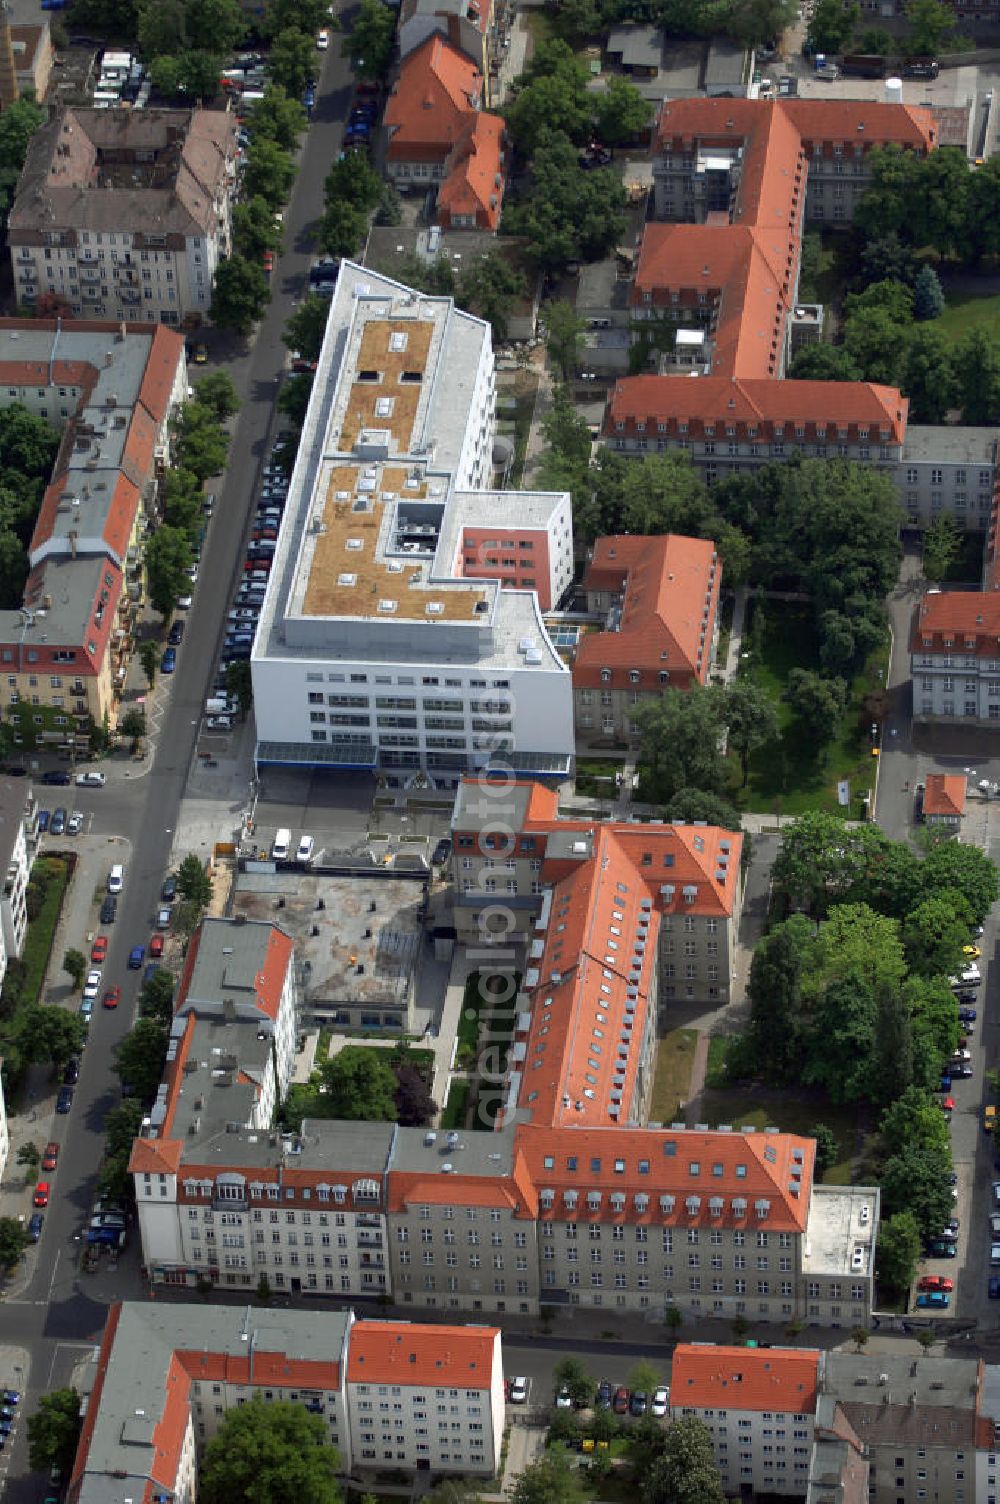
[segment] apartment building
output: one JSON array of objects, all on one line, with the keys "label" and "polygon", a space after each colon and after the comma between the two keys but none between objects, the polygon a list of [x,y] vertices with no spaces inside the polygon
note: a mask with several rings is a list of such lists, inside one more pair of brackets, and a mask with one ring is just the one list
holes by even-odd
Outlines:
[{"label": "apartment building", "polygon": [[127,1301],[111,1306],[100,1345],[90,1357],[84,1380],[84,1423],[66,1495],[72,1504],[122,1504],[138,1498],[169,1499],[175,1504],[195,1504],[201,1451],[233,1409],[251,1402],[298,1402],[323,1421],[328,1441],[338,1449],[344,1477],[356,1479],[375,1469],[492,1475],[497,1469],[503,1430],[503,1384],[500,1334],[497,1329],[356,1320],[352,1310],[258,1312],[251,1307],[158,1305]]},{"label": "apartment building", "polygon": [[208,318],[214,273],[231,248],[230,197],[236,174],[236,119],[229,112],[199,109],[96,109],[64,108],[32,137],[8,221],[8,238],[14,282],[20,304],[85,319],[113,318],[194,327]]},{"label": "apartment building", "polygon": [[[462,780],[452,815],[454,908],[456,931],[465,942],[489,943],[491,910],[502,906],[506,913],[500,941],[526,943],[529,951],[523,986],[527,993],[552,982],[552,971],[570,977],[582,953],[613,956],[615,976],[630,982],[632,955],[657,956],[658,978],[647,975],[664,1016],[676,999],[713,1001],[728,997],[742,900],[741,835],[698,824],[603,824],[559,819],[556,795],[537,784]],[[614,918],[616,893],[637,910],[635,924]],[[555,910],[567,911],[553,922]]]},{"label": "apartment building", "polygon": [[404,60],[434,35],[445,37],[454,48],[473,62],[483,78],[484,94],[483,103],[487,108],[492,102],[490,91],[499,70],[501,40],[510,28],[511,9],[505,0],[402,0],[397,33],[400,57]]},{"label": "apartment building", "polygon": [[145,537],[159,510],[159,482],[170,458],[170,418],[188,390],[184,344],[179,334],[162,328],[108,323],[62,325],[58,320],[0,320],[0,403],[22,405],[62,432],[60,447],[29,546],[29,572],[21,608],[0,611],[0,673],[3,677],[2,715],[14,725],[17,745],[87,750],[91,726],[112,723],[135,643],[135,623],[145,597],[143,560]]},{"label": "apartment building", "polygon": [[0,843],[0,857],[5,875],[0,903],[0,986],[10,958],[20,957],[27,931],[26,893],[39,842],[37,801],[33,789],[21,780],[4,777],[0,780],[0,827],[3,833]]},{"label": "apartment building", "polygon": [[[540,776],[565,777],[573,764],[572,682],[542,620],[540,596],[558,600],[572,580],[571,506],[567,494],[498,492],[491,489],[495,396],[490,326],[456,309],[450,298],[423,295],[351,262],[341,265],[252,656],[258,763],[375,769],[392,787],[419,772],[449,787],[465,772],[499,763]],[[529,574],[526,557],[539,560]],[[483,546],[495,537],[497,553]]]},{"label": "apartment building", "polygon": [[675,1349],[671,1376],[670,1419],[693,1415],[706,1427],[712,1439],[716,1464],[726,1495],[753,1494],[804,1495],[814,1441],[814,1421],[817,1407],[821,1354],[818,1350],[781,1348],[765,1350],[682,1342]]},{"label": "apartment building", "polygon": [[284,1100],[291,1080],[297,1040],[298,1006],[292,938],[272,923],[236,918],[205,918],[190,940],[175,1002],[175,1015],[193,1015],[200,1019],[247,1020],[274,1058],[274,1080],[278,1103]]},{"label": "apartment building", "polygon": [[482,23],[488,35],[490,5],[461,3],[464,21],[441,10],[441,0],[406,0],[411,15],[400,25],[402,63],[384,112],[387,174],[399,189],[423,192],[437,186],[437,222],[452,229],[497,231],[504,192],[506,167],[504,122],[501,117],[482,114],[487,92]]},{"label": "apartment building", "polygon": [[[923,107],[855,100],[687,99],[666,101],[657,124],[653,170],[657,223],[646,227],[630,294],[628,343],[652,336],[659,374],[621,377],[610,392],[603,428],[604,442],[626,454],[682,448],[709,482],[795,455],[878,464],[894,477],[909,525],[923,527],[944,510],[969,530],[987,528],[995,481],[996,441],[991,429],[908,426],[908,403],[896,389],[872,383],[813,382],[784,379],[792,353],[820,336],[824,310],[798,301],[801,235],[811,225],[851,221],[857,200],[871,184],[869,158],[872,147],[894,145],[921,155],[938,147],[933,115]],[[612,365],[623,367],[620,330],[610,330]]]},{"label": "apartment building", "polygon": [[979,592],[927,592],[920,600],[911,630],[910,651],[914,721],[930,723],[995,726],[1000,720],[1000,595],[990,590]]},{"label": "apartment building", "polygon": [[578,742],[636,746],[635,708],[671,689],[707,683],[718,641],[718,607],[722,567],[713,542],[669,534],[662,537],[618,536],[597,539],[583,579],[588,612],[604,614],[605,630],[582,635],[573,664],[574,714]]}]

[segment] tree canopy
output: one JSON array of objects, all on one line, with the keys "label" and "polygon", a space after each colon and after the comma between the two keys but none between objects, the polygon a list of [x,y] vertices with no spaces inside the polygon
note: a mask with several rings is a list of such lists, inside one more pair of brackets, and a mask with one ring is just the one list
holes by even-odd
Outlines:
[{"label": "tree canopy", "polygon": [[36,1411],[28,1417],[27,1427],[28,1431],[29,1462],[33,1471],[47,1471],[53,1467],[68,1475],[73,1463],[82,1425],[80,1399],[76,1389],[67,1388],[53,1391],[41,1397]]},{"label": "tree canopy", "polygon": [[336,1449],[329,1444],[324,1418],[311,1413],[304,1405],[289,1401],[265,1401],[255,1394],[248,1403],[228,1411],[216,1434],[207,1442],[199,1471],[199,1496],[204,1504],[340,1504],[341,1494],[336,1480],[340,1462]]},{"label": "tree canopy", "polygon": [[570,262],[598,260],[620,239],[625,227],[624,211],[627,199],[620,177],[607,167],[581,172],[576,149],[569,135],[552,127],[550,115],[539,127],[530,164],[530,186],[504,202],[502,232],[526,237],[526,253],[543,269],[555,272],[566,267]]}]

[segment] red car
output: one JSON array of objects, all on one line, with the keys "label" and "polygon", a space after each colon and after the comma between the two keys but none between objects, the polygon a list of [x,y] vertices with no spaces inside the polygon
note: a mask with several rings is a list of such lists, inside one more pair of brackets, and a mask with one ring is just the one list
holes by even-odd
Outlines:
[{"label": "red car", "polygon": [[40,1181],[36,1186],[33,1198],[33,1204],[37,1207],[46,1207],[49,1201],[50,1187],[48,1181]]},{"label": "red car", "polygon": [[953,1098],[949,1096],[947,1096],[940,1100],[940,1106],[945,1113],[952,1113],[955,1109],[956,1104]]},{"label": "red car", "polygon": [[102,1000],[103,1007],[107,1009],[117,1009],[120,999],[120,987],[115,985],[105,991]]},{"label": "red car", "polygon": [[269,274],[274,271],[275,259],[274,252],[270,250],[266,250],[263,254],[262,261],[265,273]]},{"label": "red car", "polygon": [[928,1275],[919,1280],[918,1289],[923,1292],[932,1292],[937,1291],[949,1293],[954,1290],[954,1283],[952,1279],[939,1275]]},{"label": "red car", "polygon": [[149,952],[150,956],[155,958],[162,957],[164,949],[164,935],[161,933],[154,933],[151,938],[149,946]]},{"label": "red car", "polygon": [[46,1146],[42,1160],[42,1169],[48,1171],[52,1171],[56,1169],[60,1147],[59,1143],[55,1141],[50,1141]]},{"label": "red car", "polygon": [[92,946],[91,955],[91,962],[97,964],[104,962],[106,958],[108,949],[109,942],[106,936],[101,935],[96,938]]},{"label": "red car", "polygon": [[626,1386],[618,1386],[614,1394],[612,1407],[614,1412],[618,1414],[627,1414],[629,1406],[630,1393]]}]

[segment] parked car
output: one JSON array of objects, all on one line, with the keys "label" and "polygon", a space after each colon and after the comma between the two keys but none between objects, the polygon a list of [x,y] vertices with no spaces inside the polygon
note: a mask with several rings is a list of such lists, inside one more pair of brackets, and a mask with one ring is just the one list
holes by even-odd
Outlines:
[{"label": "parked car", "polygon": [[939,1290],[951,1293],[955,1285],[951,1278],[940,1275],[927,1275],[920,1279],[917,1287],[919,1291],[929,1291]]},{"label": "parked car", "polygon": [[145,949],[144,945],[135,945],[130,951],[127,964],[129,969],[138,970],[142,968],[145,954]]},{"label": "parked car", "polygon": [[152,935],[149,946],[149,953],[151,957],[158,958],[163,956],[165,939],[162,933],[157,932]]},{"label": "parked car", "polygon": [[964,1024],[973,1023],[977,1021],[977,1011],[976,1007],[966,1006],[960,1006],[958,1012],[959,1021]]},{"label": "parked car", "polygon": [[62,1080],[62,1085],[75,1085],[79,1079],[79,1057],[73,1056],[66,1064],[64,1068]]},{"label": "parked car", "polygon": [[168,902],[172,902],[176,899],[177,891],[177,881],[175,876],[171,875],[165,879],[161,889],[161,900]]},{"label": "parked car", "polygon": [[84,817],[81,811],[73,811],[67,823],[67,834],[71,836],[79,834],[83,826]]},{"label": "parked car", "polygon": [[572,1408],[573,1400],[568,1390],[564,1387],[556,1391],[555,1398],[555,1405],[557,1409],[568,1409]]},{"label": "parked car", "polygon": [[441,838],[437,843],[432,854],[432,864],[436,866],[441,865],[448,861],[451,855],[452,849],[452,843],[450,839],[446,838]]},{"label": "parked car", "polygon": [[94,969],[89,972],[86,979],[83,991],[83,999],[92,1001],[96,998],[100,989],[102,980],[102,973],[100,969]]},{"label": "parked car", "polygon": [[[69,772],[65,770],[49,770],[41,775],[40,781],[42,784],[54,786],[68,786],[71,781]],[[8,773],[13,770],[7,769]]]},{"label": "parked car", "polygon": [[48,1171],[54,1171],[57,1167],[60,1145],[58,1141],[49,1141],[46,1145],[42,1158],[41,1165],[43,1170]]},{"label": "parked car", "polygon": [[176,665],[176,648],[169,646],[164,650],[160,663],[161,672],[165,675],[170,675],[175,671]]},{"label": "parked car", "polygon": [[86,787],[103,787],[106,783],[106,776],[103,772],[97,771],[84,771],[76,775],[76,782],[77,786]]},{"label": "parked car", "polygon": [[988,1284],[988,1293],[989,1299],[1000,1299],[1000,1277],[990,1276]]},{"label": "parked car", "polygon": [[168,636],[168,643],[175,646],[180,644],[183,638],[186,625],[184,619],[177,619],[172,624]]},{"label": "parked car", "polygon": [[948,1241],[933,1240],[927,1246],[927,1256],[933,1258],[953,1258],[957,1256],[957,1245]]},{"label": "parked car", "polygon": [[110,924],[114,922],[116,917],[117,903],[116,897],[111,896],[107,896],[102,903],[99,915],[101,924]]},{"label": "parked car", "polygon": [[107,954],[109,941],[107,936],[99,935],[95,940],[91,949],[91,962],[95,964],[102,963],[105,959]]},{"label": "parked car", "polygon": [[74,1093],[72,1087],[68,1086],[62,1086],[59,1091],[55,1109],[58,1114],[64,1115],[70,1113],[72,1106]]},{"label": "parked car", "polygon": [[33,1204],[37,1207],[47,1207],[50,1197],[50,1182],[42,1180],[38,1182],[35,1187],[33,1198]]},{"label": "parked car", "polygon": [[624,1414],[628,1413],[630,1395],[627,1386],[620,1385],[616,1388],[613,1399],[612,1406],[613,1411],[618,1414]]},{"label": "parked car", "polygon": [[510,1380],[509,1399],[512,1404],[524,1404],[527,1400],[529,1385],[528,1377],[519,1376]]},{"label": "parked car", "polygon": [[941,1291],[919,1294],[915,1303],[918,1309],[944,1309],[950,1306],[951,1296]]},{"label": "parked car", "polygon": [[669,1387],[661,1386],[654,1390],[650,1410],[654,1418],[665,1418],[669,1405]]},{"label": "parked car", "polygon": [[299,841],[295,857],[296,862],[303,863],[307,863],[312,860],[315,844],[314,838],[310,835],[304,834]]},{"label": "parked car", "polygon": [[[44,1222],[44,1215],[39,1212],[35,1212],[30,1217],[28,1224],[28,1230],[29,1240],[33,1243],[38,1243],[42,1233]],[[42,0],[44,9],[46,0]]]},{"label": "parked car", "polygon": [[612,1406],[613,1394],[612,1386],[608,1380],[602,1378],[598,1385],[595,1396],[595,1409],[610,1410]]},{"label": "parked car", "polygon": [[49,827],[51,816],[50,810],[42,809],[38,811],[37,826],[39,833],[45,833]]},{"label": "parked car", "polygon": [[65,833],[67,817],[68,813],[65,807],[57,807],[52,814],[49,828],[50,832],[53,836],[60,836]]},{"label": "parked car", "polygon": [[644,1391],[638,1390],[631,1393],[629,1404],[629,1414],[634,1417],[640,1417],[645,1414],[648,1406],[648,1394]]}]

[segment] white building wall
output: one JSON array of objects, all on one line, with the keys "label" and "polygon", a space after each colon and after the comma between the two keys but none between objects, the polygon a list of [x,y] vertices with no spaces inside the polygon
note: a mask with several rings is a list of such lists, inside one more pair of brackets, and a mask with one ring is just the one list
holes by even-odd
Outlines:
[{"label": "white building wall", "polygon": [[0,1180],[2,1180],[5,1170],[10,1148],[9,1131],[2,1081],[0,1078]]},{"label": "white building wall", "polygon": [[183,1258],[178,1216],[176,1176],[134,1173],[134,1181],[144,1266],[149,1270],[156,1266],[172,1267],[178,1265]]},{"label": "white building wall", "polygon": [[699,1408],[671,1404],[671,1420],[693,1415],[705,1425],[712,1437],[716,1463],[726,1495],[775,1493],[782,1495],[804,1495],[813,1440],[814,1416],[753,1410]]},{"label": "white building wall", "polygon": [[494,1423],[496,1389],[503,1391],[498,1339],[491,1389],[473,1389],[404,1384],[348,1383],[347,1390],[355,1463],[361,1469],[401,1468],[414,1471],[420,1467],[433,1471],[493,1476],[499,1463],[498,1438]]},{"label": "white building wall", "polygon": [[7,957],[19,955],[23,946],[27,927],[26,894],[30,870],[27,836],[24,817],[19,824],[5,880],[2,903],[0,907],[0,923],[5,954],[3,964],[5,971]]}]

